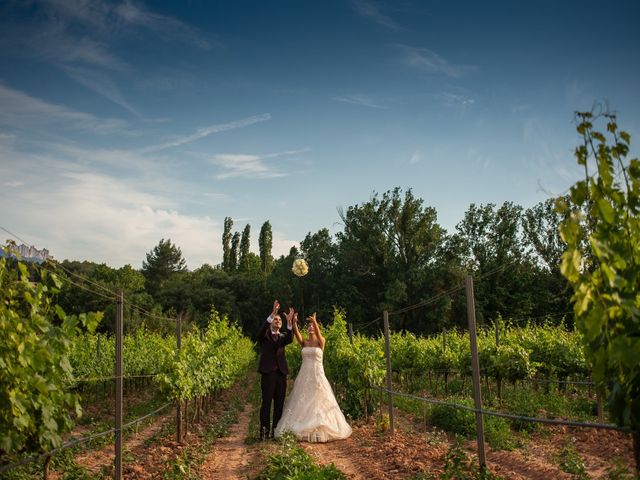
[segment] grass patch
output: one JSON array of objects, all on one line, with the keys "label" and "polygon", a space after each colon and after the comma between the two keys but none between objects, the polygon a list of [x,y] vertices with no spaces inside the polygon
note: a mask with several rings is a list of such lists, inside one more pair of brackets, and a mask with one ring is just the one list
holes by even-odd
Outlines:
[{"label": "grass patch", "polygon": [[485,469],[480,469],[476,462],[468,458],[464,451],[462,444],[462,437],[457,436],[455,442],[449,449],[445,458],[445,465],[443,473],[438,476],[434,474],[426,472],[417,474],[407,480],[504,480],[503,477],[498,476]]},{"label": "grass patch", "polygon": [[584,461],[571,441],[567,441],[557,454],[557,458],[560,470],[573,475],[578,479],[588,479],[589,477],[586,471],[586,467]]},{"label": "grass patch", "polygon": [[346,480],[344,474],[338,470],[334,464],[322,467],[314,464],[311,458],[297,443],[295,437],[291,434],[286,434],[279,438],[279,452],[270,456],[267,467],[260,473],[256,480]]}]

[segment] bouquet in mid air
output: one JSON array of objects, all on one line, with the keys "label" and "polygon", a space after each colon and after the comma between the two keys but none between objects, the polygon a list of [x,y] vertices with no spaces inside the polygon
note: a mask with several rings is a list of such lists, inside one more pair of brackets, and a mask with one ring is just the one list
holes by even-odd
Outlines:
[{"label": "bouquet in mid air", "polygon": [[300,277],[305,276],[308,272],[308,266],[307,262],[303,259],[301,258],[297,258],[293,263],[292,271],[296,276]]}]

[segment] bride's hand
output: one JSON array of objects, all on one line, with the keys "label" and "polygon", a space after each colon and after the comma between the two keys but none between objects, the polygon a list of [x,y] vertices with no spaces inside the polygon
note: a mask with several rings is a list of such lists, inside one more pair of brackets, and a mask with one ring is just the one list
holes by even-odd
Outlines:
[{"label": "bride's hand", "polygon": [[293,308],[291,306],[289,309],[289,312],[285,314],[285,317],[288,323],[291,323],[293,318],[294,318],[295,313]]}]

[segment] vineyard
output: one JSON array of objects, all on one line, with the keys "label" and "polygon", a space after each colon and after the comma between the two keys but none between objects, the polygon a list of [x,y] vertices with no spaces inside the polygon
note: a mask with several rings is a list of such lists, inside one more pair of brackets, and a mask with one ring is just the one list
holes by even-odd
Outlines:
[{"label": "vineyard", "polygon": [[[214,450],[215,438],[228,430],[243,407],[236,397],[226,397],[244,383],[257,411],[255,375],[247,384],[247,370],[253,368],[255,356],[252,342],[214,310],[206,330],[189,330],[176,337],[150,332],[142,328],[123,337],[123,376],[129,424],[156,418],[163,426],[150,428],[161,445],[176,435],[164,410],[178,404],[180,442],[202,442],[200,434],[221,400],[236,412],[215,420],[225,422],[226,427],[214,426],[218,434],[204,443]],[[509,419],[486,417],[485,436],[493,451],[514,452],[545,432],[555,432],[526,420],[531,418],[564,420],[587,424],[603,420],[579,333],[567,330],[562,324],[515,327],[499,319],[494,328],[478,331],[478,353],[485,406],[523,418]],[[6,427],[15,439],[24,438],[3,456],[3,478],[30,478],[42,469],[38,460],[44,459],[48,476],[63,474],[67,478],[88,478],[109,476],[109,447],[115,433],[104,413],[114,406],[116,341],[113,336],[90,332],[100,315],[71,321],[59,351],[50,361],[67,366],[56,375],[65,394],[57,411],[64,422],[52,423],[41,415],[43,407],[25,409],[20,421]],[[456,469],[468,475],[476,475],[465,444],[474,438],[475,431],[473,410],[469,332],[451,331],[428,337],[399,332],[389,333],[389,350],[396,422],[403,426],[400,439],[412,434],[437,439],[434,450],[444,455],[432,472],[441,472],[442,478]],[[359,334],[351,335],[345,312],[338,309],[324,331],[329,346],[325,353],[324,368],[345,413],[355,427],[355,438],[365,435],[375,443],[389,435],[389,416],[386,405],[387,394],[381,390],[387,376],[384,333],[374,336]],[[261,478],[280,478],[277,473],[282,456],[304,464],[322,478],[344,478],[339,468],[311,467],[314,461],[323,462],[314,448],[299,449],[286,437],[279,454],[271,457],[274,462],[262,475],[254,464],[255,475]],[[165,460],[174,473],[163,478],[199,478],[198,463],[211,464],[202,454],[191,453],[185,458],[176,452],[173,462]],[[620,446],[608,465],[598,467],[612,478],[631,478],[629,442],[620,432]],[[10,304],[17,305],[20,299],[37,298],[46,313],[46,294],[35,295],[46,281],[57,281],[43,269],[41,283],[15,283]],[[574,443],[562,445],[556,458],[573,459],[575,465],[567,466],[558,460],[558,473],[574,472],[575,478],[590,478]],[[403,458],[405,473],[397,478],[431,478],[419,469],[429,467],[423,460],[412,463]],[[300,365],[300,347],[292,344],[286,351],[293,378]],[[349,457],[334,451],[346,472],[359,469]],[[249,445],[256,440],[255,424],[250,426],[246,411],[245,418]],[[28,360],[23,352],[22,368],[43,369],[40,363]],[[51,427],[49,444],[36,443],[45,427]],[[497,479],[506,467],[488,462]],[[35,326],[25,322],[15,329],[24,333]],[[59,399],[40,395],[37,399],[52,404]],[[449,434],[452,441],[446,453],[441,446]],[[162,468],[147,459],[145,469]],[[4,279],[11,275],[3,258]],[[425,406],[421,399],[443,402]],[[102,467],[97,471],[86,463],[96,462]],[[20,393],[20,384],[13,384],[10,391]],[[125,470],[143,478],[142,470]],[[90,440],[76,444],[79,434]],[[388,473],[376,478],[396,478],[393,473]],[[25,455],[35,461],[21,465]],[[191,437],[186,435],[191,421]],[[21,269],[22,281],[27,270]]]},{"label": "vineyard", "polygon": [[[357,287],[344,289],[361,303],[349,311],[338,307],[321,315],[326,343],[323,369],[353,430],[351,438],[323,445],[298,442],[289,435],[277,442],[258,442],[258,409],[260,390],[253,339],[264,315],[251,309],[270,292],[267,261],[259,278],[240,270],[232,281],[245,288],[235,296],[202,279],[226,279],[223,269],[205,268],[191,276],[184,271],[180,251],[164,239],[147,258],[145,277],[128,266],[116,271],[103,266],[23,263],[10,243],[0,259],[0,477],[15,480],[39,477],[60,479],[115,478],[386,479],[634,479],[640,470],[640,391],[638,323],[639,241],[640,163],[636,160],[621,170],[626,188],[614,183],[614,161],[626,156],[629,135],[617,131],[614,116],[608,116],[607,130],[615,137],[615,145],[607,148],[603,134],[591,130],[590,114],[582,114],[578,129],[586,143],[575,152],[582,166],[590,155],[598,161],[598,174],[575,184],[569,196],[557,199],[557,211],[564,216],[557,228],[568,248],[556,256],[559,264],[545,272],[544,283],[561,273],[573,290],[573,309],[536,316],[503,317],[495,308],[513,303],[495,298],[507,291],[509,271],[521,267],[522,278],[534,276],[518,255],[477,271],[479,290],[476,304],[473,275],[460,276],[464,265],[447,265],[452,285],[438,285],[432,295],[419,292],[411,305],[406,283],[393,278],[383,291],[369,284],[372,298],[382,298],[379,318],[361,320],[373,310]],[[401,201],[397,191],[361,210],[356,206],[345,215],[349,230],[369,239],[368,222],[358,223],[371,208],[396,208]],[[231,311],[243,311],[242,324],[197,297],[206,291]],[[285,350],[291,372],[289,388],[301,364],[301,347],[294,343]],[[305,294],[301,278],[277,287],[288,297]],[[274,267],[278,275],[290,274],[294,250]],[[350,262],[357,238],[344,236],[342,245]],[[372,282],[380,277],[369,271],[352,277]],[[429,278],[428,266],[409,276]],[[547,305],[563,306],[562,299],[547,297]],[[310,260],[309,276],[323,262]],[[408,194],[404,205],[421,206]],[[517,311],[535,311],[530,303]],[[477,327],[476,312],[484,315]]]}]

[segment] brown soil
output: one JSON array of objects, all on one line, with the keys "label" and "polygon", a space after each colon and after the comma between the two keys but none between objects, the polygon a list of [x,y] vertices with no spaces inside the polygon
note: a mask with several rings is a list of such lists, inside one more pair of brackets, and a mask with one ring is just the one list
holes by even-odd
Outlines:
[{"label": "brown soil", "polygon": [[[323,444],[300,443],[317,463],[324,465],[334,463],[349,479],[384,480],[394,479],[403,480],[422,472],[438,475],[444,471],[446,454],[453,442],[452,436],[425,425],[424,419],[397,412],[395,435],[379,430],[373,420],[353,422],[353,434],[349,439]],[[585,465],[588,477],[593,479],[606,478],[609,470],[619,462],[628,467],[629,473],[634,471],[632,440],[630,435],[613,431],[543,426],[527,439],[522,438],[520,447],[512,451],[495,451],[487,446],[487,462],[489,470],[507,480],[569,480],[577,477],[560,470],[561,452],[567,446],[578,452]],[[244,445],[252,412],[251,405],[247,402],[236,423],[231,428],[228,436],[217,440],[206,455],[203,465],[189,474],[207,480],[254,479],[267,464],[268,456],[277,452],[278,443],[268,442]],[[173,422],[175,413],[172,409],[125,442],[125,478],[148,479],[161,478],[168,468],[174,468],[176,458],[187,447],[176,444],[174,428],[169,428],[162,438],[145,443],[160,432],[164,424]],[[213,406],[200,425],[191,426],[185,442],[191,449],[203,444],[204,433],[214,425],[232,398],[246,398],[255,379],[252,375],[247,382],[241,382],[215,400]],[[102,449],[77,456],[76,461],[96,473],[101,470],[110,472],[113,459],[113,445],[107,445]],[[463,447],[469,461],[477,464],[475,441],[466,441]]]},{"label": "brown soil", "polygon": [[[108,443],[102,447],[95,450],[85,450],[75,456],[74,461],[79,465],[84,467],[93,474],[97,474],[101,471],[112,471],[114,459],[114,443]],[[146,440],[159,431],[171,415],[169,409],[164,411],[164,415],[149,419],[151,423],[141,427],[134,427],[134,433],[126,435],[123,444],[123,451],[125,455],[130,450],[138,447]],[[113,421],[113,414],[115,407],[115,400],[112,396],[101,400],[97,403],[91,404],[83,407],[83,418],[93,421],[109,418]],[[141,389],[134,392],[128,392],[124,399],[124,410],[151,401],[155,393],[154,389]],[[90,428],[87,424],[78,425],[66,438],[79,437],[90,434]],[[51,470],[50,478],[55,480],[61,477],[61,472]]]},{"label": "brown soil", "polygon": [[[210,429],[219,424],[220,417],[229,407],[231,400],[235,398],[246,399],[255,380],[254,376],[250,376],[248,381],[239,381],[235,386],[216,397],[208,412],[198,424],[190,424],[188,433],[183,440],[183,444],[177,444],[175,436],[175,429],[170,427],[169,432],[149,445],[141,445],[131,451],[133,461],[125,462],[125,477],[137,479],[156,479],[163,478],[163,474],[169,469],[176,468],[176,458],[185,453],[185,449],[192,453],[197,452],[204,446],[206,434]],[[204,461],[204,465],[189,472],[192,478],[196,477],[201,478],[246,478],[244,477],[235,477],[228,473],[223,477],[219,475],[220,471],[214,465],[229,472],[241,471],[252,458],[252,448],[247,448],[245,453],[243,444],[251,414],[251,408],[246,404],[244,409],[239,415],[237,423],[230,427],[229,436],[217,439]],[[221,444],[230,449],[233,445],[234,451],[221,451]],[[175,422],[175,409],[171,414],[171,423]]]},{"label": "brown soil", "polygon": [[[382,480],[393,479],[406,479],[420,472],[426,472],[437,475],[444,471],[446,453],[454,441],[448,434],[424,427],[423,422],[415,423],[413,419],[399,413],[396,417],[396,427],[394,435],[378,431],[372,421],[352,424],[353,434],[349,439],[323,444],[301,444],[317,463],[324,465],[333,463],[350,479]],[[487,463],[489,470],[507,480],[567,480],[577,478],[560,470],[560,451],[569,443],[577,451],[584,462],[589,478],[598,479],[607,477],[607,470],[613,467],[615,459],[619,459],[633,472],[631,435],[610,431],[597,431],[567,427],[552,427],[542,429],[521,447],[513,451],[494,451],[487,447]],[[477,465],[475,441],[467,441],[463,447],[469,461]]]},{"label": "brown soil", "polygon": [[[74,460],[77,464],[85,467],[92,473],[96,474],[101,471],[109,471],[113,468],[114,456],[114,445],[110,443],[99,449],[85,452],[76,456]],[[168,408],[165,413],[153,420],[152,423],[141,429],[123,441],[123,457],[128,456],[128,453],[141,447],[145,441],[157,433],[167,423],[173,419],[173,412],[171,408]]]},{"label": "brown soil", "polygon": [[441,471],[447,447],[439,441],[431,445],[426,445],[424,435],[398,428],[393,436],[378,432],[372,422],[352,424],[353,434],[349,439],[323,444],[302,443],[303,448],[321,465],[333,463],[350,479],[384,480],[389,479],[404,479],[423,471],[430,471],[435,473]]},{"label": "brown soil", "polygon": [[238,418],[238,422],[232,426],[228,436],[220,439],[213,447],[211,451],[207,456],[200,470],[200,478],[204,480],[233,480],[246,478],[245,473],[249,466],[252,454],[256,451],[250,452],[245,443],[245,438],[247,433],[253,406],[248,402]]}]

